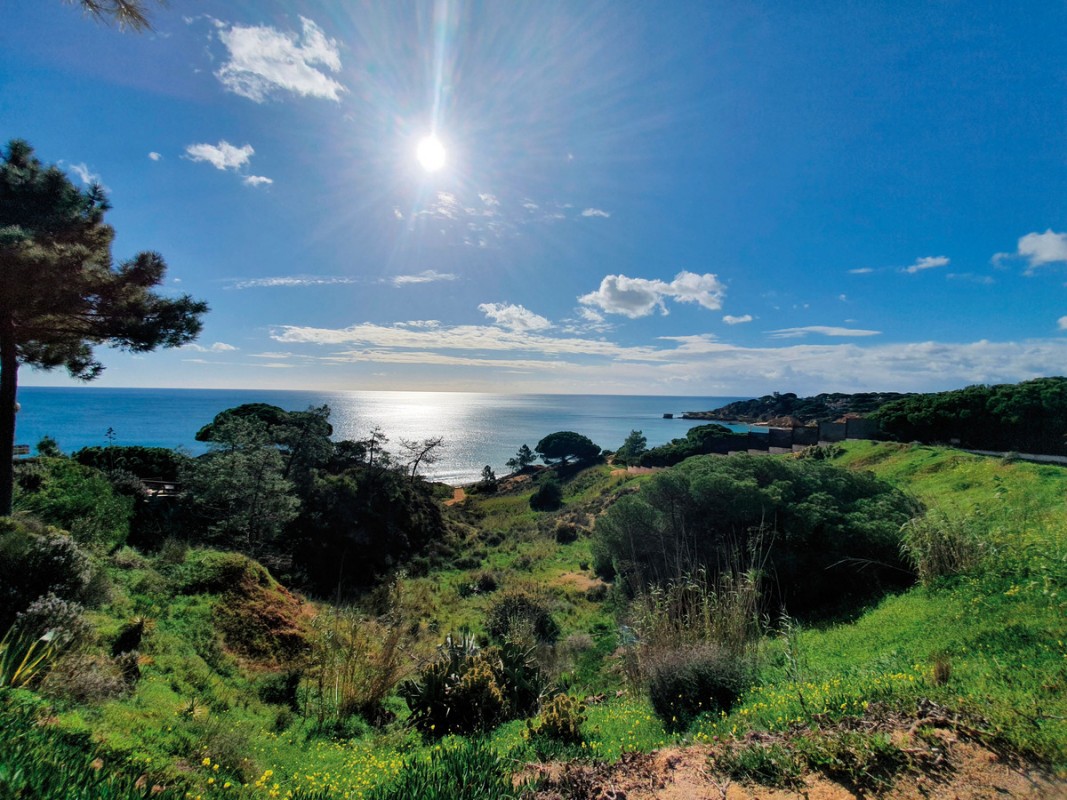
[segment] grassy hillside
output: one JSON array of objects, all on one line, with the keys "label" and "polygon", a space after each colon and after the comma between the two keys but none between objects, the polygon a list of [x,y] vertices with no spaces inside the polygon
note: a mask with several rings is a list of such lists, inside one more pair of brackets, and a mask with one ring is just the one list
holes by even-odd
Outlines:
[{"label": "grassy hillside", "polygon": [[[1067,469],[984,458],[939,448],[855,442],[835,462],[849,469],[868,470],[922,500],[928,516],[905,534],[924,581],[834,624],[801,626],[788,618],[768,619],[753,656],[755,670],[736,704],[671,733],[633,677],[634,642],[626,599],[593,573],[589,533],[604,508],[650,479],[595,466],[564,482],[564,508],[554,513],[530,510],[531,483],[477,496],[444,510],[458,542],[447,568],[415,564],[387,589],[368,594],[359,608],[340,610],[293,595],[250,558],[172,544],[150,556],[125,547],[103,561],[111,595],[91,616],[94,633],[74,664],[63,662],[33,691],[0,692],[0,719],[12,730],[33,731],[22,754],[0,755],[0,787],[32,763],[47,772],[50,754],[125,785],[85,797],[128,798],[156,783],[196,797],[505,797],[508,781],[457,794],[435,794],[427,788],[465,771],[503,776],[524,762],[546,759],[607,759],[682,743],[739,743],[714,768],[741,779],[765,762],[767,746],[753,747],[740,738],[755,730],[802,736],[805,768],[824,768],[832,751],[852,765],[854,782],[876,772],[875,763],[898,763],[901,747],[875,735],[850,738],[827,732],[847,722],[938,708],[969,736],[1061,771],[1067,769]],[[551,721],[507,721],[492,730],[485,748],[462,737],[424,738],[407,725],[408,707],[388,689],[375,718],[337,712],[345,702],[370,709],[369,687],[386,668],[408,678],[449,634],[486,639],[493,608],[515,594],[531,598],[552,617],[557,630],[534,654],[554,686],[586,701],[552,736],[541,733]],[[136,677],[119,686],[108,656],[116,640],[134,624],[142,626]]]}]

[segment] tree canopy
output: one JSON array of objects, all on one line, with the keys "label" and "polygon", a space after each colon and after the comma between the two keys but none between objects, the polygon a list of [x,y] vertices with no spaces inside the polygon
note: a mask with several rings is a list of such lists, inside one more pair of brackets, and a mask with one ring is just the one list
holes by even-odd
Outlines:
[{"label": "tree canopy", "polygon": [[560,431],[549,435],[540,440],[534,449],[546,464],[555,465],[563,465],[572,460],[581,462],[595,460],[600,454],[601,448],[583,435],[570,431]]},{"label": "tree canopy", "polygon": [[867,597],[910,580],[900,552],[900,527],[920,511],[917,502],[869,474],[852,472],[819,461],[742,455],[727,457],[697,457],[657,474],[635,494],[624,496],[596,521],[593,545],[597,571],[606,576],[620,574],[629,590],[636,591],[649,584],[662,586],[702,571],[713,577],[722,572],[754,570],[760,575],[768,611],[785,604],[791,613],[806,614],[832,612],[849,601]]},{"label": "tree canopy", "polygon": [[103,344],[132,352],[146,352],[161,347],[177,347],[192,341],[199,333],[207,305],[188,296],[164,297],[151,290],[162,283],[167,265],[158,253],[144,252],[116,266],[110,253],[115,231],[103,221],[110,204],[98,184],[81,190],[56,166],[43,166],[27,142],[13,139],[0,159],[0,515],[10,513],[13,477],[11,455],[14,441],[18,367],[23,364],[47,371],[62,366],[75,378],[90,380],[102,373],[103,366],[94,356],[94,346]]},{"label": "tree canopy", "polygon": [[885,405],[872,415],[880,424],[885,435],[900,441],[911,441],[951,443],[977,449],[1053,454],[1067,454],[1067,377],[1046,377],[1014,384],[978,385],[959,390],[911,396]]}]

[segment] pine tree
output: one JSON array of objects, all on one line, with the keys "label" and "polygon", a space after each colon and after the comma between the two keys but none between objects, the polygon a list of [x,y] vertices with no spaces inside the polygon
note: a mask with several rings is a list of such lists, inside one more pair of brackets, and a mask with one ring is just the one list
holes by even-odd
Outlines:
[{"label": "pine tree", "polygon": [[110,204],[98,184],[81,190],[58,167],[42,165],[27,142],[13,139],[0,159],[0,515],[10,514],[12,508],[14,443],[18,368],[25,364],[45,371],[64,366],[72,377],[92,381],[104,368],[94,356],[93,347],[102,344],[133,352],[146,352],[161,347],[178,347],[193,340],[201,330],[201,318],[208,306],[186,295],[170,300],[151,291],[162,283],[167,265],[158,253],[144,252],[115,267],[110,251],[115,231],[103,221]]}]

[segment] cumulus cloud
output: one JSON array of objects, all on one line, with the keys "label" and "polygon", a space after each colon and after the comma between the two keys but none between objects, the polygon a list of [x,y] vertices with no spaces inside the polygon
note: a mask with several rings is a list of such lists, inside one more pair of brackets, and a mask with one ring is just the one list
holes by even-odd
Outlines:
[{"label": "cumulus cloud", "polygon": [[204,346],[194,343],[184,345],[183,349],[199,352],[231,352],[239,349],[235,346],[222,342],[216,342],[209,346]]},{"label": "cumulus cloud", "polygon": [[699,274],[682,271],[669,283],[663,281],[628,277],[624,275],[610,275],[603,278],[598,290],[579,297],[578,301],[583,305],[596,307],[605,312],[635,318],[646,316],[658,309],[661,314],[667,314],[666,299],[672,299],[678,302],[695,303],[710,310],[720,310],[725,292],[725,288],[714,274]]},{"label": "cumulus cloud", "polygon": [[243,175],[242,180],[245,185],[253,187],[260,187],[269,185],[273,183],[272,179],[264,176],[243,174],[255,152],[254,148],[249,144],[237,147],[224,140],[220,140],[218,144],[199,143],[187,145],[185,151],[185,157],[191,161],[209,163],[217,169],[224,171],[232,171]]},{"label": "cumulus cloud", "polygon": [[931,269],[946,266],[950,263],[950,258],[943,256],[935,257],[920,257],[911,265],[903,269],[904,273],[912,274]]},{"label": "cumulus cloud", "polygon": [[829,326],[803,326],[774,330],[768,333],[774,338],[801,338],[811,334],[816,334],[831,337],[864,337],[880,335],[880,331],[857,329]]},{"label": "cumulus cloud", "polygon": [[728,325],[736,325],[750,322],[754,319],[749,313],[741,316],[725,315],[723,318],[723,322]]},{"label": "cumulus cloud", "polygon": [[395,276],[391,281],[395,286],[399,286],[444,281],[452,281],[457,280],[458,276],[451,273],[441,273],[431,269],[416,274],[402,275]]},{"label": "cumulus cloud", "polygon": [[152,151],[148,154],[148,158],[153,161],[159,161],[163,158],[162,154],[155,151]]},{"label": "cumulus cloud", "polygon": [[497,324],[515,331],[534,331],[543,330],[553,327],[548,319],[533,312],[520,305],[510,304],[484,303],[477,307]]},{"label": "cumulus cloud", "polygon": [[1028,264],[1027,273],[1031,274],[1037,267],[1057,263],[1067,263],[1067,233],[1058,233],[1049,229],[1044,233],[1029,233],[1019,239],[1016,253],[998,253],[993,258],[994,264],[998,264],[1005,259],[1018,257],[1027,259]]},{"label": "cumulus cloud", "polygon": [[186,147],[186,154],[189,159],[195,162],[206,162],[221,170],[237,170],[247,165],[255,149],[248,144],[238,148],[224,140],[220,140],[219,144],[215,145],[205,143],[191,144]]},{"label": "cumulus cloud", "polygon": [[582,211],[582,217],[593,217],[610,218],[611,213],[597,208],[587,208]]},{"label": "cumulus cloud", "polygon": [[290,92],[297,95],[338,101],[347,88],[323,71],[338,72],[341,67],[339,47],[336,40],[328,38],[314,21],[301,16],[302,33],[285,32],[266,26],[244,26],[219,23],[218,37],[228,51],[228,58],[215,74],[226,90],[260,103],[279,91]]}]

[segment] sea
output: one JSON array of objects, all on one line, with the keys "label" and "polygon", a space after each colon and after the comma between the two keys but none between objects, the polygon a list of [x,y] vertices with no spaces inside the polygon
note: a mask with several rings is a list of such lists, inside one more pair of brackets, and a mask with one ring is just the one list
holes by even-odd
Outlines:
[{"label": "sea", "polygon": [[[556,431],[574,431],[586,436],[604,449],[617,450],[632,430],[642,431],[651,447],[685,435],[689,428],[701,422],[680,419],[682,412],[711,410],[744,397],[719,397],[528,394],[515,395],[453,392],[153,389],[25,386],[19,388],[16,441],[33,449],[43,436],[53,437],[65,454],[93,445],[139,445],[181,449],[195,456],[207,451],[207,444],[195,441],[195,433],[221,410],[252,402],[272,404],[287,410],[304,410],[312,406],[329,405],[335,440],[365,438],[377,426],[391,439],[386,448],[396,452],[400,441],[444,437],[439,459],[421,472],[425,477],[457,486],[479,480],[486,464],[501,476],[508,471],[505,464],[524,443],[533,449],[541,438]],[[748,430],[746,425],[730,425],[737,430]]]}]

